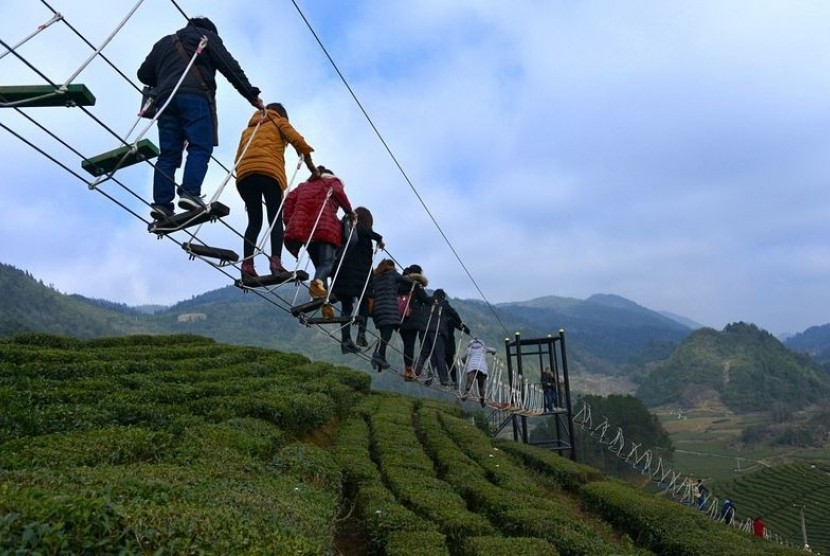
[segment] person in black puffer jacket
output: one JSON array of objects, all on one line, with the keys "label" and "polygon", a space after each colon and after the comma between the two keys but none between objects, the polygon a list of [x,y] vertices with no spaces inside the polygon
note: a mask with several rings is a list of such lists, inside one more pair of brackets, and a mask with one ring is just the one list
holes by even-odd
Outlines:
[{"label": "person in black puffer jacket", "polygon": [[380,332],[380,340],[373,354],[371,362],[373,368],[380,372],[390,366],[386,360],[386,348],[394,330],[398,328],[401,318],[397,300],[398,287],[408,288],[411,281],[403,277],[398,273],[392,260],[384,259],[373,272],[371,296],[373,300],[373,320],[376,327]]},{"label": "person in black puffer jacket", "polygon": [[[363,294],[367,279],[372,273],[373,251],[372,241],[376,242],[379,248],[384,248],[382,236],[373,230],[373,218],[371,212],[364,207],[357,207],[354,211],[358,217],[352,233],[352,241],[348,243],[348,237],[343,237],[342,263],[331,291],[341,304],[341,315],[350,317],[354,310],[354,301],[362,298],[357,315],[362,318],[358,324],[357,346],[352,342],[350,326],[344,326],[341,330],[341,353],[356,353],[360,351],[358,346],[367,347],[366,332],[366,321],[368,317],[368,295]],[[366,291],[371,287],[371,279]]]},{"label": "person in black puffer jacket", "polygon": [[[432,364],[426,383],[427,385],[431,384],[434,371],[438,374],[441,385],[446,386],[450,385],[445,353],[447,342],[451,328],[469,332],[468,328],[463,324],[459,315],[446,299],[446,295],[443,289],[436,289],[433,295],[434,302],[429,311],[426,330],[423,340],[421,353],[415,368],[416,375],[420,375],[427,360]],[[455,378],[456,384],[457,388],[457,378]]]},{"label": "person in black puffer jacket", "polygon": [[411,281],[406,285],[398,288],[398,297],[407,297],[401,303],[402,308],[400,326],[400,334],[403,341],[404,352],[405,380],[414,380],[417,376],[414,371],[416,339],[420,338],[422,345],[430,307],[433,302],[432,297],[427,294],[424,288],[428,285],[428,280],[419,265],[412,265],[404,269],[403,275]]}]

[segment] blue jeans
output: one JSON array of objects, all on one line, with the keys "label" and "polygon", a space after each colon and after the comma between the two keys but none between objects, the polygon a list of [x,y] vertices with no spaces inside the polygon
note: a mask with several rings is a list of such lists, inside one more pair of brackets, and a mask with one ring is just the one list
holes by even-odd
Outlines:
[{"label": "blue jeans", "polygon": [[191,196],[200,196],[202,183],[206,174],[208,165],[213,148],[214,136],[213,123],[209,101],[205,96],[193,93],[177,93],[158,120],[159,142],[160,153],[156,161],[153,186],[154,203],[172,209],[175,195],[175,170],[181,166],[183,146],[186,140],[188,153],[182,180],[182,189]]}]

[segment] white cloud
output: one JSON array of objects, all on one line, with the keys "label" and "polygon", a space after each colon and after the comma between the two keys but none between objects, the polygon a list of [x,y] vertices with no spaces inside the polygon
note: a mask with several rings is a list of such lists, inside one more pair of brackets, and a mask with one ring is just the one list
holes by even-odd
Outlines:
[{"label": "white cloud", "polygon": [[[830,203],[827,175],[830,75],[825,45],[830,6],[817,0],[786,3],[748,0],[602,3],[465,1],[422,0],[417,2],[300,3],[310,21],[468,268],[491,301],[516,300],[551,294],[582,297],[598,292],[618,293],[654,309],[668,309],[716,327],[741,318],[775,331],[798,330],[828,320],[826,208]],[[295,126],[316,149],[315,160],[337,169],[354,204],[369,206],[394,256],[403,264],[421,263],[436,286],[458,296],[477,297],[475,290],[290,3],[259,2],[210,6],[183,0],[187,14],[209,16],[266,101],[283,101]],[[63,290],[132,303],[172,302],[230,281],[199,261],[191,263],[174,243],[154,240],[137,220],[2,130],[0,199],[5,209],[1,260],[25,268]],[[104,52],[131,80],[154,40],[184,24],[171,2],[142,6]],[[137,93],[98,58],[80,76],[99,100],[91,112],[121,135],[130,128],[139,102]],[[19,49],[20,53],[55,81],[63,81],[92,51],[59,22]],[[117,140],[77,109],[26,109],[28,113],[88,156],[116,147]],[[100,0],[52,3],[93,45],[101,43],[127,11]],[[251,108],[219,78],[220,144],[215,156],[229,165]],[[0,37],[10,45],[50,17],[47,8],[32,2],[0,6]],[[80,174],[79,158],[8,108],[0,119]],[[10,54],[0,61],[4,84],[41,82],[35,73]],[[118,173],[118,179],[149,200],[150,167],[134,166]],[[210,242],[239,251],[241,240],[217,224],[199,233]],[[231,180],[221,199],[233,208],[228,223],[241,231],[246,217]],[[110,181],[101,189],[143,216],[147,207]],[[213,163],[204,190],[212,194],[226,175]],[[288,156],[289,176],[296,160]]]}]

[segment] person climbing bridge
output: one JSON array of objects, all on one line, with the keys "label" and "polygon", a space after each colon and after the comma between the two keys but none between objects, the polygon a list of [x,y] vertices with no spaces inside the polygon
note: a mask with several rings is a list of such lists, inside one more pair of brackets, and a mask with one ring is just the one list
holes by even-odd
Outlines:
[{"label": "person climbing bridge", "polygon": [[488,372],[487,353],[496,354],[496,349],[487,346],[477,338],[473,338],[468,344],[464,355],[462,361],[465,365],[464,367],[466,378],[462,400],[466,400],[469,395],[471,389],[474,381],[478,383],[479,396],[479,400],[481,407],[485,407],[486,383]]},{"label": "person climbing bridge", "polygon": [[373,301],[372,315],[374,323],[380,334],[380,339],[374,351],[371,361],[372,367],[379,372],[390,367],[386,359],[386,353],[387,345],[394,331],[399,327],[401,319],[397,298],[398,287],[410,287],[411,281],[397,273],[394,262],[390,259],[384,259],[378,264],[373,273],[370,295]]},{"label": "person climbing bridge", "polygon": [[[356,221],[352,229],[352,241],[348,242],[348,237],[343,237],[343,246],[340,258],[342,262],[337,279],[332,286],[332,293],[341,302],[341,315],[350,317],[354,311],[355,300],[359,300],[358,315],[358,331],[356,345],[351,339],[351,326],[347,325],[341,328],[341,353],[358,353],[361,347],[368,347],[366,336],[366,323],[369,313],[367,291],[371,291],[371,284],[367,285],[367,277],[371,283],[373,256],[373,240],[379,248],[384,249],[383,237],[373,230],[373,216],[366,207],[357,207],[354,211],[356,215]],[[348,218],[344,216],[343,225],[350,224]]]},{"label": "person climbing bridge", "polygon": [[447,387],[451,384],[446,363],[445,349],[450,326],[469,333],[469,329],[463,324],[459,315],[446,299],[446,292],[442,289],[437,289],[433,294],[433,301],[428,318],[420,355],[415,367],[415,374],[419,376],[426,363],[430,362],[430,370],[425,384],[430,385],[433,379],[434,373],[437,373],[441,386]]},{"label": "person climbing bridge", "polygon": [[557,405],[556,378],[550,367],[546,367],[541,374],[541,382],[544,398],[544,411],[547,412],[553,411]]},{"label": "person climbing bridge", "polygon": [[[239,64],[225,47],[213,22],[205,17],[190,18],[185,27],[157,41],[136,73],[140,82],[151,87],[158,106],[164,105],[198,49],[203,37],[207,39],[207,44],[183,79],[181,85],[165,110],[158,115],[159,152],[154,171],[151,216],[158,220],[174,216],[173,198],[179,193],[179,207],[185,210],[207,209],[201,195],[201,189],[214,146],[218,145],[218,123],[215,100],[216,85],[215,76],[217,69],[250,104],[259,109],[263,108],[259,88],[252,86]],[[176,190],[175,173],[182,161],[182,152],[185,145],[188,152],[180,189]]]},{"label": "person climbing bridge", "polygon": [[283,211],[285,225],[284,240],[286,249],[295,257],[299,256],[301,247],[305,245],[315,269],[314,277],[309,287],[309,291],[313,299],[322,299],[328,296],[328,280],[333,270],[337,251],[342,245],[342,227],[337,215],[338,209],[342,209],[354,222],[356,218],[341,181],[331,170],[323,166],[317,166],[318,174],[312,174],[307,181],[300,184],[286,196]]},{"label": "person climbing bridge", "polygon": [[404,276],[410,279],[408,283],[399,285],[398,294],[398,303],[400,310],[400,327],[399,332],[403,342],[404,376],[407,381],[415,380],[417,376],[414,370],[416,341],[419,337],[422,343],[426,327],[429,308],[433,302],[433,298],[424,290],[428,283],[428,279],[423,273],[422,267],[416,264],[405,268],[403,272]]},{"label": "person climbing bridge", "polygon": [[731,524],[734,518],[735,512],[735,508],[733,503],[730,499],[726,499],[722,507],[720,517],[723,522],[727,524]]},{"label": "person climbing bridge", "polygon": [[280,103],[269,103],[263,111],[256,111],[250,118],[246,127],[242,132],[236,156],[237,189],[245,204],[248,222],[244,235],[242,271],[243,276],[257,277],[254,262],[256,244],[263,220],[263,199],[271,229],[270,233],[271,253],[268,261],[271,275],[287,272],[281,262],[284,228],[282,218],[277,216],[287,185],[284,154],[287,145],[292,144],[314,177],[319,174],[311,158],[312,148],[290,123],[286,110]]}]

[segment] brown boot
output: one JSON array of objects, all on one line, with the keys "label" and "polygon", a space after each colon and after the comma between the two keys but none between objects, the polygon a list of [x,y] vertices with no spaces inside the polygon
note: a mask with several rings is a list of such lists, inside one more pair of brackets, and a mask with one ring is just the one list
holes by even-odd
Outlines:
[{"label": "brown boot", "polygon": [[270,271],[272,275],[286,273],[287,271],[282,265],[280,257],[271,255],[269,259],[270,265]]},{"label": "brown boot", "polygon": [[406,366],[405,368],[404,379],[407,381],[412,381],[416,380],[416,376],[411,366]]},{"label": "brown boot", "polygon": [[241,270],[243,277],[247,276],[252,277],[256,277],[258,276],[255,270],[254,265],[254,261],[251,259],[247,259],[242,262]]}]

